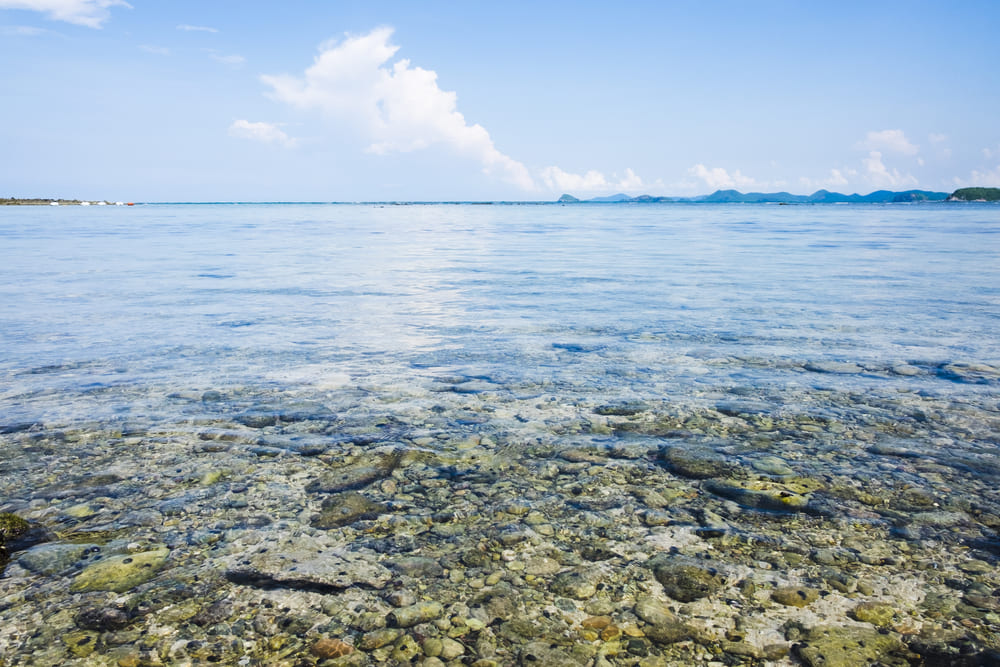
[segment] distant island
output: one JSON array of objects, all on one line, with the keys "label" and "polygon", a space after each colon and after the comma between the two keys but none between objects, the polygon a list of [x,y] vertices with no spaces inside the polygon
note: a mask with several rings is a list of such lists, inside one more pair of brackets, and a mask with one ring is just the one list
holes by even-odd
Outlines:
[{"label": "distant island", "polygon": [[876,191],[866,195],[854,194],[848,195],[824,190],[820,190],[810,195],[794,195],[786,192],[770,193],[742,193],[736,190],[719,190],[711,194],[692,197],[673,197],[644,195],[633,197],[623,194],[619,194],[582,200],[566,193],[558,199],[558,203],[654,203],[677,202],[722,203],[767,203],[790,204],[938,202],[993,202],[1000,201],[1000,188],[975,187],[958,189],[951,194],[921,190],[910,190],[898,192],[883,190]]},{"label": "distant island", "polygon": [[971,188],[963,188],[955,191],[948,199],[948,201],[966,201],[993,202],[1000,201],[1000,188],[990,188],[975,187]]},{"label": "distant island", "polygon": [[669,197],[644,195],[633,197],[623,194],[619,194],[582,200],[565,193],[559,198],[558,203],[653,203],[676,202],[731,203],[768,203],[791,204],[846,203],[888,203],[954,201],[970,201],[974,199],[960,193],[973,192],[976,200],[995,201],[982,194],[991,191],[1000,195],[1000,190],[985,188],[969,188],[957,191],[951,195],[947,193],[921,190],[910,190],[899,192],[884,190],[876,191],[866,195],[854,194],[847,195],[825,190],[820,190],[810,195],[795,195],[787,192],[769,193],[743,193],[736,190],[719,190],[711,194],[692,197]]}]

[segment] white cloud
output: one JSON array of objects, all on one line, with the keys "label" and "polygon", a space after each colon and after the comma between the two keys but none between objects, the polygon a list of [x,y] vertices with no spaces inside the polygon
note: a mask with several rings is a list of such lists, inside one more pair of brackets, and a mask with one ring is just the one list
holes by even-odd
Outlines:
[{"label": "white cloud", "polygon": [[166,56],[170,55],[169,48],[152,45],[148,45],[144,44],[139,46],[140,49],[148,53],[156,55]]},{"label": "white cloud", "polygon": [[542,181],[549,189],[564,192],[586,192],[599,190],[621,192],[636,192],[645,186],[642,180],[631,168],[626,168],[623,176],[619,178],[615,175],[610,179],[600,172],[592,169],[584,174],[574,174],[563,170],[555,166],[550,166],[541,170],[540,176]]},{"label": "white cloud", "polygon": [[869,151],[869,156],[862,161],[867,171],[867,175],[871,183],[878,187],[884,187],[915,186],[918,181],[910,174],[902,174],[896,169],[889,170],[882,161],[882,153],[878,151]]},{"label": "white cloud", "polygon": [[566,172],[554,165],[543,169],[540,176],[549,189],[565,191],[590,191],[608,188],[608,181],[603,174],[595,170],[591,170],[584,174],[575,174]]},{"label": "white cloud", "polygon": [[865,140],[859,144],[860,148],[871,151],[885,151],[907,155],[916,155],[920,149],[908,140],[902,130],[884,130],[876,132],[868,132]]},{"label": "white cloud", "polygon": [[229,128],[229,135],[236,137],[243,138],[270,144],[275,143],[289,147],[296,145],[296,140],[288,135],[275,124],[264,122],[254,122],[241,119],[233,122]]},{"label": "white cloud", "polygon": [[826,184],[834,187],[848,185],[849,181],[842,173],[839,169],[831,169],[829,178],[826,180]]},{"label": "white cloud", "polygon": [[[842,188],[849,185],[849,180],[842,170],[834,168],[830,170],[829,174],[824,178],[814,179],[806,177],[800,177],[799,181],[800,185],[806,188],[815,189]],[[850,176],[854,170],[846,170]]]},{"label": "white cloud", "polygon": [[742,175],[739,170],[729,173],[726,169],[719,167],[709,169],[704,164],[697,164],[688,170],[689,174],[703,181],[706,185],[715,190],[724,189],[737,189],[758,187],[761,185],[755,179]]},{"label": "white cloud", "polygon": [[323,44],[313,63],[301,77],[286,75],[260,77],[271,88],[270,97],[304,109],[318,109],[339,119],[348,119],[362,129],[370,142],[369,151],[378,154],[419,150],[434,145],[443,145],[480,162],[486,173],[496,174],[526,190],[535,190],[535,182],[524,165],[499,151],[487,131],[478,124],[469,125],[456,107],[457,93],[440,90],[435,71],[411,66],[410,60],[402,59],[387,65],[399,48],[389,42],[392,28],[378,28],[367,34]]},{"label": "white cloud", "polygon": [[185,24],[182,24],[175,27],[177,30],[188,31],[196,31],[214,33],[220,32],[216,29],[211,27]]},{"label": "white cloud", "polygon": [[210,53],[211,58],[223,64],[235,67],[238,67],[244,64],[246,60],[243,56],[235,54],[227,55],[222,55],[215,53]]},{"label": "white cloud", "polygon": [[931,133],[928,135],[928,139],[930,142],[935,144],[942,143],[948,140],[948,135],[944,134],[935,133]]},{"label": "white cloud", "polygon": [[49,19],[61,21],[94,28],[100,28],[102,23],[110,18],[110,7],[119,6],[131,8],[129,4],[123,0],[0,0],[0,9],[16,9],[43,12]]},{"label": "white cloud", "polygon": [[630,168],[626,168],[624,177],[623,175],[615,189],[618,189],[626,191],[634,191],[643,188],[644,186],[642,179]]},{"label": "white cloud", "polygon": [[983,171],[973,170],[968,179],[962,179],[957,177],[953,179],[956,186],[963,187],[1000,187],[1000,163],[994,168]]},{"label": "white cloud", "polygon": [[0,26],[0,34],[7,36],[24,36],[28,37],[41,35],[50,32],[50,31],[40,28],[29,26]]}]

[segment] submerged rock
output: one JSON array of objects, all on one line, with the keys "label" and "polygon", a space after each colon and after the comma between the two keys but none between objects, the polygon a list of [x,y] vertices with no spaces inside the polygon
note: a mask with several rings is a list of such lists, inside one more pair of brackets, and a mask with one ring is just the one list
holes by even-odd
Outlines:
[{"label": "submerged rock", "polygon": [[808,508],[814,486],[802,483],[790,482],[776,482],[765,480],[751,480],[735,481],[707,480],[704,484],[705,489],[714,494],[737,502],[745,506],[757,509],[795,511],[803,511]]},{"label": "submerged rock", "polygon": [[939,374],[944,378],[957,382],[973,384],[986,384],[1000,381],[1000,368],[981,363],[970,363],[956,362],[945,365],[940,369]]},{"label": "submerged rock", "polygon": [[878,627],[889,627],[891,624],[896,614],[895,608],[890,605],[879,602],[865,602],[860,604],[851,611],[849,615],[856,620],[863,622],[870,623]]},{"label": "submerged rock", "polygon": [[315,550],[305,550],[258,554],[243,561],[226,572],[226,578],[231,582],[265,589],[280,588],[328,593],[336,592],[355,586],[374,589],[384,588],[391,578],[391,573],[386,568],[364,555],[344,551],[319,553]]},{"label": "submerged rock", "polygon": [[555,645],[545,641],[534,641],[525,645],[519,653],[519,665],[544,665],[548,667],[580,667],[586,662],[577,658],[568,652]]},{"label": "submerged rock", "polygon": [[865,370],[856,364],[849,362],[823,361],[808,362],[804,366],[805,369],[813,372],[835,374],[858,374]]},{"label": "submerged rock", "polygon": [[845,627],[821,626],[809,630],[804,643],[796,646],[797,655],[808,667],[851,667],[876,663],[893,652],[902,649],[903,645],[898,636],[891,634],[883,634],[877,630],[860,627]]},{"label": "submerged rock", "polygon": [[661,644],[671,644],[686,640],[691,637],[691,629],[677,617],[662,601],[650,596],[645,596],[638,599],[633,609],[636,616],[646,623],[643,629],[643,634],[654,642]]},{"label": "submerged rock", "polygon": [[711,595],[721,588],[724,582],[722,578],[716,571],[707,569],[697,565],[671,562],[669,558],[658,557],[651,560],[649,564],[656,578],[662,585],[667,595],[680,602],[691,602]]},{"label": "submerged rock", "polygon": [[571,570],[558,575],[553,579],[550,589],[553,594],[580,600],[585,600],[596,594],[598,577],[596,572],[592,569],[585,569]]},{"label": "submerged rock", "polygon": [[701,454],[685,450],[679,447],[671,447],[661,451],[660,460],[667,469],[680,476],[692,479],[725,478],[734,476],[738,470],[737,466],[715,455]]},{"label": "submerged rock", "polygon": [[435,601],[430,601],[399,608],[389,613],[386,620],[390,627],[407,628],[422,623],[434,620],[442,616],[444,612],[442,605]]},{"label": "submerged rock", "polygon": [[306,486],[306,491],[310,493],[336,493],[364,488],[374,482],[389,476],[400,465],[404,452],[401,448],[386,454],[381,455],[375,463],[363,463],[345,466],[324,474]]},{"label": "submerged rock", "polygon": [[20,537],[25,534],[30,530],[30,524],[22,518],[10,513],[0,513],[0,573],[2,573],[10,559],[9,555],[10,549],[6,544],[9,540],[13,540]]},{"label": "submerged rock", "polygon": [[0,546],[1,546],[27,533],[30,529],[30,523],[15,514],[5,512],[0,514]]},{"label": "submerged rock", "polygon": [[386,510],[384,505],[370,500],[358,492],[347,492],[330,496],[324,500],[320,514],[313,518],[312,525],[318,528],[327,529],[349,525],[360,520],[374,518]]},{"label": "submerged rock", "polygon": [[18,559],[18,564],[31,572],[48,575],[57,574],[67,570],[86,556],[93,553],[98,553],[100,549],[96,544],[59,544],[41,544],[21,554]]},{"label": "submerged rock", "polygon": [[799,607],[804,607],[819,599],[819,591],[813,588],[798,586],[786,586],[775,589],[771,594],[772,600],[786,606]]},{"label": "submerged rock", "polygon": [[82,629],[103,632],[118,630],[128,625],[132,621],[127,610],[118,606],[110,605],[83,608],[75,617],[75,624]]},{"label": "submerged rock", "polygon": [[322,638],[310,647],[310,652],[314,655],[324,660],[336,658],[348,655],[354,651],[354,647],[336,638]]},{"label": "submerged rock", "polygon": [[167,547],[144,552],[114,556],[95,562],[83,570],[75,579],[70,587],[71,591],[102,591],[125,592],[151,579],[167,560],[170,551]]}]

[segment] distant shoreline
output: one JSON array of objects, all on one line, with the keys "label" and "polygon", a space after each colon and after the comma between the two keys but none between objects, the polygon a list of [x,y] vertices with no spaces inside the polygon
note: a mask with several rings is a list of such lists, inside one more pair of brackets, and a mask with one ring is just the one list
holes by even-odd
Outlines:
[{"label": "distant shoreline", "polygon": [[133,205],[133,203],[117,202],[94,200],[75,200],[43,198],[0,198],[0,205],[13,206],[75,205],[82,206],[88,206],[92,205],[101,206],[112,206]]},{"label": "distant shoreline", "polygon": [[[148,205],[363,205],[386,206],[419,205],[470,205],[633,204],[762,204],[797,205],[931,203],[958,202],[1000,202],[1000,188],[960,188],[952,193],[912,190],[901,192],[881,190],[865,195],[854,194],[848,195],[821,190],[811,195],[794,195],[786,192],[774,193],[744,193],[734,190],[719,190],[711,194],[692,197],[672,197],[643,195],[635,197],[620,194],[583,200],[564,193],[557,201],[545,200],[527,201],[523,200],[463,201],[454,200],[430,201],[402,201],[398,200],[378,201],[269,201],[139,202]],[[15,206],[62,206],[134,206],[135,202],[39,198],[12,198],[0,198],[0,205]]]}]

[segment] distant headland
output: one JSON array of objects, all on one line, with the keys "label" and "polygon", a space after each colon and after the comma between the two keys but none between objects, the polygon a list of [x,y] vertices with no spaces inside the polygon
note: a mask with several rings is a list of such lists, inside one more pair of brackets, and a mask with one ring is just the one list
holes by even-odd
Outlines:
[{"label": "distant headland", "polygon": [[1000,201],[1000,188],[963,188],[951,193],[920,190],[895,191],[879,190],[866,195],[854,194],[847,195],[825,190],[820,190],[810,195],[796,195],[785,192],[771,193],[743,193],[736,190],[719,190],[711,194],[692,197],[673,197],[644,195],[633,197],[623,194],[619,194],[582,200],[568,194],[563,195],[559,198],[558,203],[655,203],[678,202],[721,203],[768,203],[791,204],[852,203],[891,203],[957,201]]},{"label": "distant headland", "polygon": [[88,200],[37,198],[12,198],[0,198],[0,205],[16,206],[31,205],[73,205],[86,206],[95,205],[99,206],[114,205],[120,206],[131,205],[134,203]]}]

